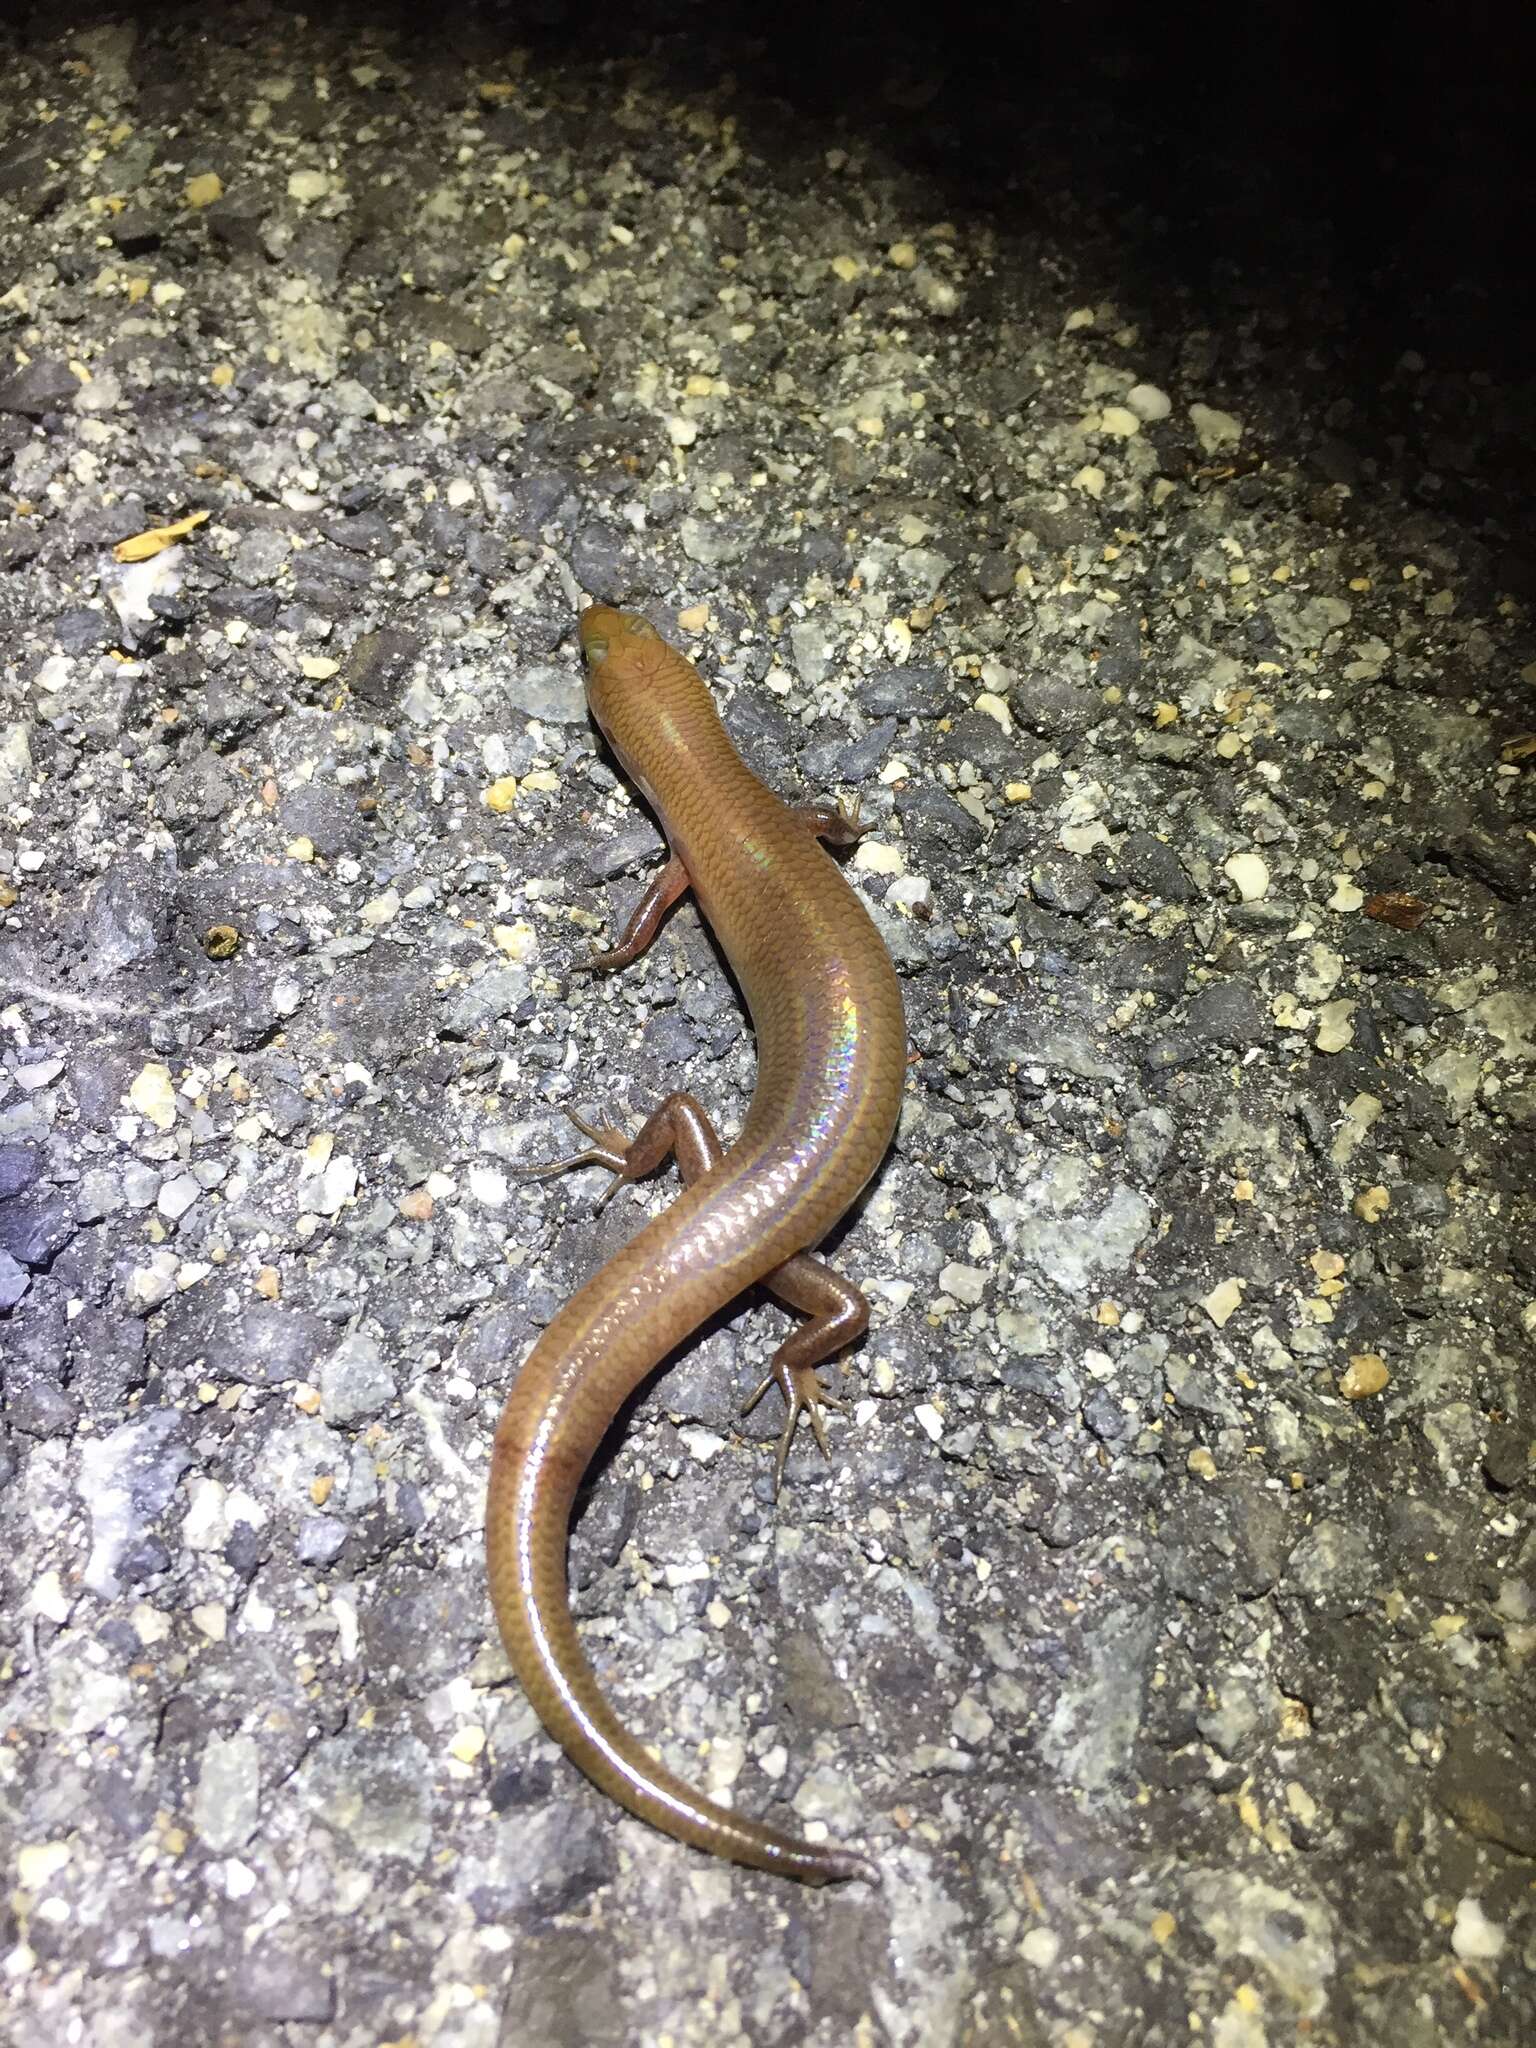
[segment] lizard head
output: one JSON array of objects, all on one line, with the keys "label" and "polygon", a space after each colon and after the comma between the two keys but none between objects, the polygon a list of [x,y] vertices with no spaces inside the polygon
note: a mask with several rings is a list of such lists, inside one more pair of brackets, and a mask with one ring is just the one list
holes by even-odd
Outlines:
[{"label": "lizard head", "polygon": [[654,653],[665,646],[655,628],[641,615],[603,605],[593,605],[582,612],[578,623],[583,656],[590,676],[612,660],[622,661],[631,652]]}]

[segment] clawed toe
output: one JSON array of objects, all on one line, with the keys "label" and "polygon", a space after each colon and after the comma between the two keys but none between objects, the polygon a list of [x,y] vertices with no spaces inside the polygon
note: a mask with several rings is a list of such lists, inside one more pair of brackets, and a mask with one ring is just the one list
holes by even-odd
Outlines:
[{"label": "clawed toe", "polygon": [[630,1177],[626,1166],[631,1140],[611,1120],[598,1123],[590,1121],[568,1106],[564,1112],[580,1133],[590,1141],[588,1147],[578,1153],[555,1161],[520,1167],[515,1170],[518,1178],[528,1180],[547,1178],[590,1165],[604,1166],[614,1177],[595,1205],[600,1212]]},{"label": "clawed toe", "polygon": [[778,1499],[787,1462],[801,1414],[807,1415],[816,1442],[823,1456],[831,1458],[823,1417],[825,1410],[840,1410],[842,1402],[822,1390],[816,1367],[789,1365],[776,1361],[769,1372],[743,1405],[742,1414],[750,1413],[770,1387],[777,1385],[784,1394],[787,1410],[786,1421],[778,1442],[774,1463],[773,1494]]}]

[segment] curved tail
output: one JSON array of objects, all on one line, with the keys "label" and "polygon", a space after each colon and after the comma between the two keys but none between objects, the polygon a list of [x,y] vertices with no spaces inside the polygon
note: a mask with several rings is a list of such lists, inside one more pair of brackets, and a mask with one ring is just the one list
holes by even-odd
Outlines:
[{"label": "curved tail", "polygon": [[542,1353],[556,1336],[553,1325],[528,1361],[512,1391],[497,1432],[487,1503],[487,1559],[492,1599],[508,1655],[520,1681],[546,1728],[595,1783],[632,1812],[673,1837],[726,1859],[817,1885],[857,1878],[879,1882],[875,1867],[857,1851],[806,1841],[718,1806],[656,1762],[616,1717],[582,1649],[569,1606],[566,1559],[571,1504],[590,1453],[558,1440]]}]

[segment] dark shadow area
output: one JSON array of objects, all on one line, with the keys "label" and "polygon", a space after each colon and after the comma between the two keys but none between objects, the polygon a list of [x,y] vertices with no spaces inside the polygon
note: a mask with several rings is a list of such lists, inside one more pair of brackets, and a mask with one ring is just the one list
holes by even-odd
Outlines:
[{"label": "dark shadow area", "polygon": [[[1200,381],[1218,391],[1227,372],[1269,399],[1277,438],[1302,413],[1327,415],[1308,457],[1323,485],[1394,482],[1408,500],[1480,539],[1488,584],[1526,598],[1536,594],[1536,551],[1521,532],[1533,441],[1531,208],[1536,127],[1520,10],[1483,5],[1356,10],[1276,4],[1090,10],[1061,1],[909,8],[742,5],[742,0],[640,0],[622,7],[565,0],[476,5],[447,13],[352,0],[323,23],[335,49],[383,33],[416,71],[504,67],[515,50],[547,77],[567,70],[585,98],[596,70],[621,98],[628,72],[734,114],[746,152],[769,161],[782,188],[825,177],[829,150],[855,158],[840,187],[857,216],[861,181],[912,180],[963,227],[997,238],[990,293],[971,292],[966,316],[1007,320],[1028,309],[1031,276],[1049,243],[1052,278],[1143,329],[1138,359],[1156,370],[1160,335],[1201,334]],[[153,73],[156,45],[185,41],[182,9],[97,6],[76,10],[66,28],[45,8],[15,10],[0,38],[33,50],[97,22],[136,20],[135,70]],[[281,52],[282,9],[230,4],[199,15],[207,34],[250,47],[253,65]],[[595,159],[627,150],[652,171],[683,135],[647,137],[591,132]],[[189,121],[197,121],[197,80],[186,78]],[[720,199],[751,205],[745,180]],[[1426,367],[1435,380],[1430,406],[1418,380]]]},{"label": "dark shadow area", "polygon": [[[973,294],[966,312],[1007,321],[1028,310],[1031,278],[1048,245],[1054,279],[1143,329],[1140,359],[1172,375],[1175,339],[1201,331],[1200,377],[1218,389],[1231,374],[1269,402],[1271,432],[1294,448],[1299,415],[1325,415],[1309,463],[1322,486],[1393,483],[1409,502],[1481,539],[1484,575],[1501,591],[1536,596],[1536,552],[1522,531],[1536,426],[1531,369],[1536,299],[1528,257],[1536,149],[1531,70],[1515,9],[1411,6],[1388,11],[1277,5],[1089,10],[1067,4],[831,9],[796,2],[769,15],[743,6],[548,9],[536,46],[552,62],[648,61],[682,94],[710,93],[729,75],[745,138],[785,175],[821,176],[830,149],[858,153],[865,176],[905,175],[924,184],[970,236],[985,228],[998,238],[990,304]],[[1434,404],[1425,406],[1419,375],[1434,375]],[[1073,250],[1073,276],[1061,277],[1062,249]]]},{"label": "dark shadow area", "polygon": [[[1411,6],[1385,11],[1274,4],[1088,10],[1062,1],[918,8],[648,4],[492,9],[450,31],[456,55],[488,54],[506,34],[530,43],[542,61],[584,67],[646,62],[683,96],[716,95],[726,78],[750,147],[787,172],[818,176],[831,149],[860,152],[871,175],[902,172],[926,182],[955,214],[1000,236],[994,311],[1004,318],[1026,289],[1037,237],[1076,245],[1076,283],[1086,303],[1102,297],[1152,332],[1209,329],[1209,375],[1241,354],[1280,400],[1325,399],[1340,419],[1325,471],[1364,459],[1394,473],[1444,513],[1518,520],[1532,447],[1531,358],[1536,302],[1528,256],[1536,153],[1531,70],[1516,9]],[[1444,374],[1465,379],[1460,434],[1440,418],[1427,436],[1400,358],[1411,349]],[[1523,593],[1536,590],[1532,557],[1523,549],[1508,567]]]}]

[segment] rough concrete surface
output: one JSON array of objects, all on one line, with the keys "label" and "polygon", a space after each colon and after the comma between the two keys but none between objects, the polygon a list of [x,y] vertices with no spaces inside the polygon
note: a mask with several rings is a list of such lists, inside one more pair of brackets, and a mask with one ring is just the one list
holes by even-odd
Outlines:
[{"label": "rough concrete surface", "polygon": [[[1336,109],[1322,55],[1291,125],[1263,10],[1186,68],[1146,22],[1129,52],[1071,8],[996,43],[872,22],[832,42],[674,9],[586,26],[555,8],[445,19],[256,5],[34,14],[0,32],[0,1349],[4,1349],[3,1994],[17,2044],[488,2047],[495,2042],[1127,2048],[1501,2044],[1536,2038],[1535,1092],[1536,572],[1518,500],[1532,409],[1485,264],[1497,190],[1393,143],[1365,72]],[[696,1089],[734,1129],[754,1073],[751,1034],[709,936],[685,904],[643,964],[601,983],[577,969],[635,898],[661,839],[585,720],[572,618],[588,596],[639,607],[700,660],[752,765],[799,800],[855,791],[876,828],[848,863],[902,971],[913,1055],[899,1140],[832,1254],[875,1303],[826,1465],[802,1442],[777,1507],[767,1483],[775,1414],[735,1415],[785,1319],[752,1301],[684,1349],[618,1428],[573,1539],[575,1601],[604,1682],[666,1760],[735,1805],[867,1847],[884,1883],[815,1894],[712,1863],[621,1816],[553,1750],[512,1682],[487,1609],[479,1531],[491,1431],[517,1362],[558,1304],[670,1189],[663,1178],[594,1217],[595,1173],[525,1187],[515,1170],[566,1147],[563,1110]]]}]

